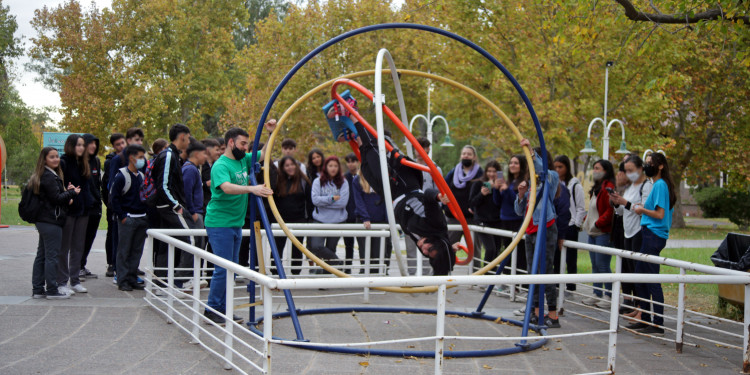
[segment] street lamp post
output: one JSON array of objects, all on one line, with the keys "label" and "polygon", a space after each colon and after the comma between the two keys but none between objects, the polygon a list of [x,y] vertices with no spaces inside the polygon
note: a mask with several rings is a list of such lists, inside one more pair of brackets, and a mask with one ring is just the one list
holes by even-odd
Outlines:
[{"label": "street lamp post", "polygon": [[611,61],[606,63],[605,74],[605,82],[604,109],[603,118],[594,118],[589,124],[587,132],[587,139],[585,143],[585,147],[579,152],[584,153],[596,153],[591,140],[591,131],[593,126],[597,123],[601,123],[603,128],[602,147],[602,158],[609,161],[609,134],[611,127],[615,124],[619,124],[622,131],[622,135],[620,147],[616,154],[626,154],[630,152],[626,148],[624,124],[618,119],[613,119],[607,124],[607,108],[608,86],[608,68],[614,64]]},{"label": "street lamp post", "polygon": [[[427,126],[427,138],[431,145],[433,144],[433,126],[437,120],[442,120],[445,126],[446,134],[444,141],[441,145],[441,147],[453,147],[454,145],[451,141],[449,133],[449,125],[447,120],[443,116],[439,115],[431,117],[430,113],[431,101],[430,103],[431,82],[428,86],[427,100],[428,102],[427,111],[427,115],[417,114],[411,120],[409,124],[409,132],[412,133],[413,125],[416,120],[420,118],[424,120]],[[414,158],[413,148],[410,142],[406,141],[409,157]],[[432,160],[432,146],[427,154]]]}]

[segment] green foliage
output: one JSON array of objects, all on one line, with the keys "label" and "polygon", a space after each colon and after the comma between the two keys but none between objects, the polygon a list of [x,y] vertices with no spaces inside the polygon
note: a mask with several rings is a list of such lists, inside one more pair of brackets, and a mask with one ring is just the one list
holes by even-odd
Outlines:
[{"label": "green foliage", "polygon": [[25,184],[35,167],[40,151],[39,141],[32,132],[32,121],[37,115],[23,103],[15,90],[10,88],[7,95],[0,103],[0,133],[3,137],[7,150],[8,158],[5,171],[10,182],[17,184]]},{"label": "green foliage", "polygon": [[750,224],[750,193],[743,191],[735,191],[729,190],[719,187],[710,187],[697,190],[693,195],[696,201],[703,211],[705,217],[726,217],[733,223],[739,226],[740,230],[746,230]]}]

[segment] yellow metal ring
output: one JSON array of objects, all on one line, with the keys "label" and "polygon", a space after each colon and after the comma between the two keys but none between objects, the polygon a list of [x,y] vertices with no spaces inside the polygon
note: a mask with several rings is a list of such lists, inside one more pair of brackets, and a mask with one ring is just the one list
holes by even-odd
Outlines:
[{"label": "yellow metal ring", "polygon": [[[270,157],[273,145],[279,130],[293,111],[312,96],[329,87],[338,79],[351,79],[365,76],[374,75],[375,70],[368,70],[344,75],[326,82],[314,88],[298,99],[286,110],[279,120],[269,139],[264,156],[264,180],[267,186],[270,179],[269,170],[266,166],[271,162]],[[508,126],[519,141],[523,139],[521,133],[512,121],[506,116],[502,110],[485,97],[469,87],[452,80],[432,74],[418,71],[397,69],[400,74],[420,77],[438,81],[459,89],[474,97],[488,106]],[[308,258],[327,271],[339,277],[352,277],[335,268],[313,254],[293,235],[282,218],[276,206],[273,196],[268,197],[270,207],[280,227],[297,248],[305,254]],[[514,239],[502,253],[490,263],[473,273],[473,275],[482,275],[494,268],[511,253],[523,236],[531,220],[533,211],[528,209],[523,223]],[[420,287],[378,287],[373,289],[390,292],[405,293],[428,293],[437,291],[437,286],[424,286]],[[531,153],[529,147],[523,147],[523,151],[527,159],[529,168],[529,175],[534,177],[535,173]],[[536,194],[529,194],[529,206],[534,207]],[[536,181],[532,177],[530,191],[536,191]],[[390,70],[384,69],[383,72],[390,73]]]}]

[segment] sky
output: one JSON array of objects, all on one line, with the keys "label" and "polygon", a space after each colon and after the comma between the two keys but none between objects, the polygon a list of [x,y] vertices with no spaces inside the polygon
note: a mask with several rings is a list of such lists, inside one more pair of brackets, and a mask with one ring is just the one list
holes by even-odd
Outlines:
[{"label": "sky", "polygon": [[[24,55],[15,61],[14,72],[14,84],[24,102],[29,106],[39,108],[47,106],[60,107],[61,103],[58,93],[46,89],[41,83],[35,82],[36,73],[25,71],[24,65],[30,61],[28,53]],[[53,8],[63,4],[66,0],[3,0],[2,4],[9,7],[10,14],[15,15],[18,26],[15,36],[20,38],[25,51],[28,52],[31,45],[30,38],[36,35],[30,23],[34,16],[34,11],[45,6]],[[93,2],[98,8],[111,7],[111,0],[100,0],[95,2],[91,0],[78,0],[84,9],[89,8]],[[58,122],[62,117],[55,112],[50,114],[54,122]]]}]

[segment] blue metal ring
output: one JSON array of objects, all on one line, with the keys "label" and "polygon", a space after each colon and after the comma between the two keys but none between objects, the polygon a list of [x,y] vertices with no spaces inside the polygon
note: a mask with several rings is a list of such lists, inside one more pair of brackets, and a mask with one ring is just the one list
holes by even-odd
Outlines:
[{"label": "blue metal ring", "polygon": [[[304,349],[349,354],[358,354],[400,357],[407,357],[434,358],[434,351],[376,349],[370,349],[362,347],[339,347],[308,345],[296,345],[292,343],[283,343],[283,345]],[[297,315],[335,314],[356,312],[361,313],[398,313],[405,312],[419,314],[436,314],[436,310],[429,309],[386,307],[368,307],[345,307],[298,310]],[[513,347],[482,350],[450,351],[445,353],[445,357],[458,358],[466,358],[496,356],[513,354],[537,349],[548,342],[547,337],[526,345],[517,345]],[[462,317],[491,321],[495,321],[499,318],[503,322],[511,323],[517,326],[522,326],[522,322],[516,320],[501,318],[484,314],[480,315],[455,311],[445,311],[446,315],[456,315]],[[251,331],[262,337],[264,332],[256,327],[263,322],[262,316],[255,325],[248,325]],[[290,311],[273,314],[274,318],[290,317]],[[543,336],[546,334],[546,329],[532,326]],[[273,339],[281,340],[281,338],[273,337]]]}]

